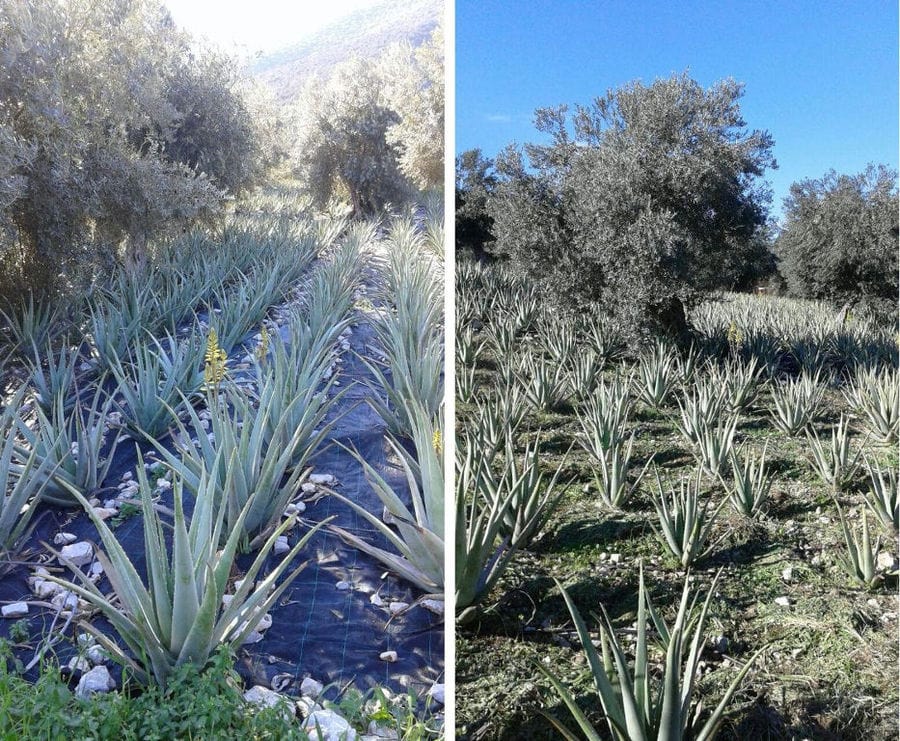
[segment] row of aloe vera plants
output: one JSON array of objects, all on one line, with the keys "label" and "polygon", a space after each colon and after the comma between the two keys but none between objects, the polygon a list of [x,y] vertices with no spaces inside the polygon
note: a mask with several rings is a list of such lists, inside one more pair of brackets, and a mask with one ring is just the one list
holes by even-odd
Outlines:
[{"label": "row of aloe vera plants", "polygon": [[[747,618],[729,609],[770,564],[757,564],[753,554],[777,550],[787,528],[804,558],[793,568],[794,551],[782,546],[780,568],[806,572],[846,601],[848,613],[874,599],[890,620],[889,595],[896,578],[898,508],[896,447],[900,414],[900,379],[896,364],[896,342],[881,328],[829,312],[823,305],[797,306],[779,299],[729,296],[698,309],[697,344],[682,354],[658,342],[634,352],[598,311],[571,317],[548,309],[529,282],[502,267],[463,263],[457,268],[457,612],[463,630],[457,649],[461,731],[489,734],[506,724],[535,722],[521,707],[504,707],[497,697],[478,697],[486,682],[509,682],[509,673],[555,692],[587,738],[713,738],[726,724],[732,737],[739,737],[753,720],[747,708],[727,709],[742,681],[768,691],[775,682],[755,663],[771,663],[763,645],[728,657],[710,647],[709,613],[738,625]],[[498,652],[490,634],[524,635],[563,620],[559,607],[567,607],[593,679],[597,702],[586,702],[578,675],[568,671],[565,651],[550,665],[534,661],[543,649],[524,640]],[[685,583],[673,624],[652,604],[651,591],[664,592],[673,575]],[[601,619],[594,629],[580,615],[596,606],[568,592],[584,590],[620,597],[600,603]],[[629,647],[612,615],[637,609],[637,643]],[[545,737],[577,737],[557,712],[550,713]],[[786,605],[814,598],[789,578],[784,584]],[[761,611],[768,616],[751,625],[750,635],[765,635],[780,616]],[[600,583],[582,560],[596,563],[616,549],[616,566],[606,560]],[[821,351],[813,364],[800,348],[808,337],[820,337]],[[636,607],[621,605],[621,592],[638,584]],[[723,663],[705,683],[698,680],[700,664]],[[760,352],[755,338],[764,336],[775,344],[772,355]],[[556,578],[563,604],[545,586],[548,574]],[[655,585],[638,573],[642,561],[658,580]],[[886,632],[879,630],[870,645],[889,645]],[[701,574],[725,568],[712,584]],[[539,715],[548,699],[534,703],[530,713]],[[748,640],[736,629],[731,644]],[[811,539],[820,547],[809,557]]]},{"label": "row of aloe vera plants", "polygon": [[[32,517],[41,505],[83,507],[95,525],[104,547],[97,555],[112,590],[108,592],[61,552],[54,554],[72,569],[74,582],[55,575],[46,577],[78,595],[86,611],[97,610],[114,626],[115,638],[85,625],[109,654],[131,669],[137,679],[162,684],[185,661],[204,665],[220,644],[240,645],[258,625],[302,567],[292,562],[324,522],[309,528],[272,568],[267,562],[279,538],[301,525],[290,506],[330,425],[326,418],[342,396],[336,392],[336,344],[347,326],[372,228],[335,221],[309,222],[254,236],[237,222],[211,249],[184,252],[185,245],[162,247],[168,278],[150,271],[146,283],[157,287],[171,278],[172,294],[145,289],[135,278],[115,280],[89,308],[85,326],[75,321],[53,340],[66,349],[42,359],[35,335],[26,336],[39,322],[10,323],[20,349],[30,339],[35,367],[10,390],[0,424],[3,496],[0,502],[0,545],[11,555],[25,542]],[[118,447],[138,446],[136,502],[143,515],[146,576],[122,547],[93,498],[103,492]],[[143,458],[148,449],[159,461],[172,493],[172,508],[159,506],[160,485],[149,480]],[[232,565],[239,552],[256,553],[242,581],[233,583]],[[261,331],[237,353],[231,353],[256,326]],[[183,301],[167,303],[165,297],[177,294]]]}]

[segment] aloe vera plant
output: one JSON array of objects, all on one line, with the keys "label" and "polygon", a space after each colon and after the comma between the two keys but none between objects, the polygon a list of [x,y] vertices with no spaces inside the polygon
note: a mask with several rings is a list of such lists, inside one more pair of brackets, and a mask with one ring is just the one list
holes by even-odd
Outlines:
[{"label": "aloe vera plant", "polygon": [[[705,638],[706,621],[719,576],[714,579],[702,604],[698,609],[699,594],[690,593],[690,580],[686,578],[674,624],[668,625],[651,602],[640,567],[637,613],[637,631],[633,669],[629,665],[623,644],[616,638],[615,629],[605,609],[601,604],[600,640],[602,655],[595,648],[592,635],[572,599],[558,580],[557,584],[571,615],[592,675],[595,690],[603,708],[610,734],[617,741],[680,741],[684,739],[711,741],[715,738],[734,693],[765,648],[758,649],[737,673],[703,725],[699,721],[700,704],[693,706],[694,688]],[[575,720],[580,731],[589,741],[601,741],[600,731],[592,725],[576,701],[573,693],[546,667],[537,663],[538,669],[547,677]],[[647,624],[651,622],[661,637],[664,656],[661,678],[654,684]],[[563,738],[575,741],[580,738],[558,719],[547,715]]]},{"label": "aloe vera plant", "polygon": [[479,602],[489,593],[508,565],[516,550],[509,537],[502,537],[501,532],[515,492],[510,490],[502,491],[486,484],[485,477],[488,463],[482,458],[476,441],[466,435],[457,447],[456,475],[455,564],[455,578],[457,623],[461,625],[471,620],[477,614]]},{"label": "aloe vera plant", "polygon": [[632,405],[629,395],[629,384],[618,378],[611,382],[603,381],[591,396],[584,400],[581,406],[575,410],[584,435],[579,440],[583,448],[596,459],[600,456],[600,452],[619,444],[624,438],[625,430]]},{"label": "aloe vera plant", "polygon": [[565,368],[566,379],[570,395],[585,398],[589,397],[601,382],[603,364],[599,356],[592,350],[587,350],[573,355]]},{"label": "aloe vera plant", "polygon": [[713,426],[702,422],[698,432],[698,438],[693,450],[701,469],[714,476],[718,476],[727,463],[733,447],[733,440],[737,425],[737,416]]},{"label": "aloe vera plant", "polygon": [[[119,439],[119,430],[110,426],[111,399],[98,385],[85,411],[78,408],[66,411],[63,397],[57,396],[49,415],[38,406],[35,410],[35,422],[33,428],[20,417],[15,421],[22,444],[17,445],[13,470],[17,475],[25,469],[27,461],[34,455],[41,465],[30,474],[45,482],[41,496],[42,500],[59,507],[77,506],[77,500],[70,495],[72,488],[86,495],[102,487],[112,464]],[[113,438],[107,441],[108,433]]]},{"label": "aloe vera plant", "polygon": [[545,323],[538,335],[538,339],[541,346],[549,355],[553,362],[559,366],[564,367],[570,364],[575,353],[576,337],[574,324],[570,321],[557,317],[551,322]]},{"label": "aloe vera plant", "polygon": [[773,475],[766,470],[766,445],[758,458],[752,457],[746,450],[744,455],[739,455],[737,451],[732,451],[729,456],[732,473],[732,478],[730,484],[722,479],[730,500],[736,512],[748,518],[754,518],[762,511],[772,484]]},{"label": "aloe vera plant", "polygon": [[836,492],[846,487],[852,480],[859,467],[863,450],[862,446],[852,455],[850,444],[849,421],[842,414],[839,423],[831,432],[830,445],[823,444],[815,431],[807,431],[807,437],[810,445],[811,463],[823,482]]},{"label": "aloe vera plant", "polygon": [[[321,406],[307,405],[301,394],[281,407],[273,385],[262,387],[253,404],[245,393],[231,385],[222,386],[223,401],[210,392],[207,404],[212,440],[207,433],[199,413],[191,405],[185,405],[192,431],[169,409],[178,430],[175,453],[152,438],[148,438],[166,463],[194,495],[199,497],[201,476],[205,471],[210,480],[216,506],[224,509],[227,532],[240,528],[240,545],[242,552],[253,548],[271,532],[307,474],[306,468],[315,449],[330,429],[329,425],[318,426],[324,415]],[[296,420],[293,411],[303,408]]]},{"label": "aloe vera plant", "polygon": [[[25,387],[22,386],[12,394],[0,416],[0,503],[0,554],[7,554],[14,551],[27,534],[31,520],[40,501],[41,492],[48,482],[55,464],[52,458],[39,460],[37,451],[33,450],[22,460],[16,444],[17,424],[17,411],[25,396]],[[19,464],[13,464],[18,458]]]},{"label": "aloe vera plant", "polygon": [[676,354],[662,343],[658,342],[654,346],[651,351],[643,356],[638,365],[638,399],[651,408],[660,408],[668,398],[677,379],[678,372]]},{"label": "aloe vera plant", "polygon": [[507,436],[514,434],[524,418],[523,399],[520,390],[514,385],[507,394],[494,395],[476,402],[473,417],[469,429],[472,441],[485,461],[491,462],[499,451],[503,449]]},{"label": "aloe vera plant", "polygon": [[621,440],[605,449],[601,447],[597,449],[593,472],[595,484],[602,503],[609,509],[615,510],[620,508],[638,487],[653,459],[653,455],[648,459],[643,468],[638,474],[634,481],[629,482],[628,477],[635,434],[633,432],[628,440],[627,447]]},{"label": "aloe vera plant", "polygon": [[700,444],[703,431],[719,424],[726,405],[726,400],[721,386],[716,386],[713,382],[705,380],[695,383],[690,393],[685,395],[683,400],[677,400],[681,419],[675,423],[678,429],[691,445],[696,446]]},{"label": "aloe vera plant", "polygon": [[820,385],[818,372],[813,376],[803,373],[798,379],[773,386],[772,393],[772,400],[774,408],[771,412],[776,427],[791,436],[797,435],[808,427],[814,418],[823,395],[823,391]]},{"label": "aloe vera plant", "polygon": [[869,432],[874,438],[886,444],[897,441],[900,425],[900,372],[895,369],[879,372],[874,369],[865,369],[857,372],[851,384],[844,388],[843,393],[855,415],[861,419]]},{"label": "aloe vera plant", "polygon": [[411,508],[406,505],[401,497],[367,461],[355,451],[350,451],[363,467],[366,477],[390,514],[396,530],[352,500],[336,492],[330,493],[352,507],[379,531],[398,552],[391,552],[373,545],[355,535],[337,527],[331,527],[347,542],[381,561],[390,569],[425,592],[442,594],[445,586],[444,559],[444,485],[442,455],[435,443],[440,437],[439,429],[421,404],[411,400],[411,417],[413,425],[413,440],[416,453],[415,458],[396,441],[388,438],[388,444],[401,461],[410,492]]},{"label": "aloe vera plant", "polygon": [[711,541],[713,527],[723,506],[728,500],[724,499],[713,508],[711,499],[707,498],[705,502],[701,503],[701,491],[702,473],[699,469],[695,477],[681,477],[679,491],[671,489],[668,498],[664,493],[658,470],[655,471],[657,482],[658,494],[651,499],[657,512],[660,529],[657,533],[663,543],[682,566],[686,568],[707,556],[728,533],[723,533],[718,539]]},{"label": "aloe vera plant", "polygon": [[238,549],[246,507],[231,530],[225,526],[224,509],[215,507],[215,481],[205,471],[201,471],[194,511],[188,527],[182,506],[182,482],[177,476],[173,482],[174,510],[171,556],[167,551],[163,525],[152,501],[152,491],[139,456],[138,479],[144,523],[144,551],[147,561],[146,585],[119,541],[76,488],[71,490],[72,496],[87,510],[105,547],[96,554],[115,592],[108,596],[80,569],[68,563],[76,579],[75,583],[54,576],[48,577],[93,605],[108,620],[133,656],[127,655],[117,643],[88,623],[83,625],[109,654],[134,671],[136,677],[143,682],[154,681],[164,688],[174,669],[190,661],[203,667],[220,644],[240,645],[305,566],[305,562],[289,571],[292,562],[324,522],[307,531],[264,578],[256,583],[256,578],[267,561],[278,537],[297,524],[294,517],[284,521],[264,542],[227,607],[222,602]]},{"label": "aloe vera plant", "polygon": [[896,467],[889,467],[883,470],[877,465],[867,459],[866,464],[869,475],[870,487],[866,490],[865,499],[867,506],[879,519],[886,528],[896,535],[900,529],[900,498],[898,498],[898,479]]},{"label": "aloe vera plant", "polygon": [[35,401],[47,412],[51,411],[57,396],[62,396],[67,409],[76,403],[74,388],[77,367],[81,349],[64,343],[55,352],[50,344],[46,345],[43,352],[33,345],[31,357],[26,361],[31,368],[30,381],[33,388]]},{"label": "aloe vera plant", "polygon": [[515,372],[517,382],[526,400],[537,411],[549,411],[560,404],[566,397],[566,387],[565,378],[562,367],[541,358],[537,358],[530,354],[526,354],[523,359],[520,370]]},{"label": "aloe vera plant", "polygon": [[868,525],[866,511],[862,511],[861,533],[859,539],[847,522],[839,504],[835,501],[846,546],[846,553],[838,557],[838,561],[849,575],[857,582],[867,588],[871,588],[881,583],[883,575],[879,573],[876,567],[877,557],[881,543],[880,536],[872,543]]}]

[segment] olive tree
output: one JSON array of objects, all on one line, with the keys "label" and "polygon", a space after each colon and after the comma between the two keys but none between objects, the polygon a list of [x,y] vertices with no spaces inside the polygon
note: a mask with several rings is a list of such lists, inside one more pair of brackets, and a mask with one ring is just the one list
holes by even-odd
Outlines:
[{"label": "olive tree", "polygon": [[864,172],[852,175],[839,174],[832,170],[820,179],[806,179],[793,184],[786,199],[784,224],[776,243],[780,271],[791,294],[802,297],[828,300],[836,305],[858,303],[883,315],[896,316],[898,285],[898,195],[897,173],[886,167],[870,165]]},{"label": "olive tree", "polygon": [[497,184],[497,178],[493,170],[494,164],[493,160],[484,156],[479,148],[463,152],[456,157],[455,174],[455,206],[456,244],[458,252],[471,251],[475,256],[483,257],[487,246],[493,241],[493,221],[488,210],[488,200]]},{"label": "olive tree", "polygon": [[295,139],[293,149],[294,170],[317,205],[324,206],[333,198],[346,198],[356,216],[369,216],[377,213],[389,204],[397,204],[406,200],[411,186],[400,171],[397,148],[387,140],[387,131],[400,121],[399,115],[390,108],[383,91],[381,78],[374,62],[353,58],[335,68],[328,80],[313,79],[306,84],[296,104]]},{"label": "olive tree", "polygon": [[587,106],[577,106],[570,117],[567,105],[537,110],[534,122],[550,143],[525,146],[528,166],[520,150],[510,147],[497,158],[499,181],[489,202],[497,254],[506,255],[518,268],[539,277],[553,296],[578,304],[597,302],[636,337],[662,332],[681,340],[688,339],[687,309],[706,290],[732,283],[744,268],[740,258],[765,226],[770,192],[758,179],[773,163],[771,137],[764,131],[748,131],[739,109],[744,86],[728,78],[705,88],[684,74],[646,84],[634,82],[610,91]]}]

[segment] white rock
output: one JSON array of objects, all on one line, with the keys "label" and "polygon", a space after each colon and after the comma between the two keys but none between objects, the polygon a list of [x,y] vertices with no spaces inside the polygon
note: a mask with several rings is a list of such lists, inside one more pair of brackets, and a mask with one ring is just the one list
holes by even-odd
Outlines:
[{"label": "white rock", "polygon": [[381,725],[377,721],[373,720],[369,723],[367,730],[367,735],[362,738],[374,741],[381,739],[385,739],[394,741],[400,738],[396,729]]},{"label": "white rock", "polygon": [[351,585],[349,582],[341,580],[335,584],[335,588],[341,591],[346,591],[351,589]]},{"label": "white rock", "polygon": [[420,602],[421,606],[439,616],[443,616],[444,612],[444,601],[437,599],[425,599]]},{"label": "white rock", "polygon": [[370,603],[376,606],[383,606],[384,603],[378,593],[373,593],[370,597]]},{"label": "white rock", "polygon": [[[262,685],[256,685],[242,694],[245,701],[261,707],[276,707],[285,699],[278,693]],[[292,705],[285,703],[285,707],[293,714]]]},{"label": "white rock", "polygon": [[784,607],[788,607],[790,604],[790,599],[786,596],[781,596],[774,599],[775,603],[780,606]]},{"label": "white rock", "polygon": [[791,582],[793,579],[793,566],[787,566],[782,570],[781,577],[783,581],[787,582]]},{"label": "white rock", "polygon": [[121,479],[123,481],[128,481],[132,479],[133,475],[132,471],[127,471],[122,474]]},{"label": "white rock", "polygon": [[54,544],[62,546],[71,544],[77,541],[78,537],[76,534],[60,532],[55,535],[53,540]]},{"label": "white rock", "polygon": [[283,553],[288,552],[290,549],[287,536],[282,535],[277,538],[273,548],[273,552],[277,555]]},{"label": "white rock", "polygon": [[296,709],[302,718],[307,718],[311,713],[322,710],[322,706],[310,697],[305,696],[298,699],[295,704]]},{"label": "white rock", "polygon": [[304,721],[304,728],[310,736],[311,741],[357,741],[357,732],[352,728],[347,720],[331,710],[315,710]]},{"label": "white rock", "polygon": [[87,659],[93,664],[96,665],[105,664],[109,658],[105,649],[96,643],[87,648],[86,655]]},{"label": "white rock", "polygon": [[316,485],[308,482],[304,482],[301,486],[301,491],[304,493],[309,494],[316,493],[317,489]]},{"label": "white rock", "polygon": [[93,667],[87,658],[78,656],[73,656],[69,661],[67,665],[69,670],[72,672],[76,672],[84,673],[89,671]]},{"label": "white rock", "polygon": [[75,695],[80,698],[85,699],[96,693],[103,693],[107,692],[115,687],[115,683],[105,666],[100,665],[91,669],[82,676],[76,688]]},{"label": "white rock", "polygon": [[324,687],[322,683],[310,677],[307,677],[302,680],[300,687],[300,691],[301,695],[316,699],[323,691]]},{"label": "white rock", "polygon": [[379,654],[380,660],[390,663],[397,662],[398,655],[396,651],[390,650],[392,651],[385,651]]},{"label": "white rock", "polygon": [[428,693],[434,700],[442,705],[445,704],[445,685],[442,683],[435,683],[430,689]]},{"label": "white rock", "polygon": [[75,610],[78,606],[78,598],[75,593],[68,591],[58,591],[51,601],[52,606],[59,610]]},{"label": "white rock", "polygon": [[262,633],[269,629],[273,623],[273,619],[271,613],[266,613],[260,619],[255,628],[255,631]]},{"label": "white rock", "polygon": [[309,482],[316,485],[330,485],[334,484],[335,480],[334,476],[330,474],[310,474],[309,478]]},{"label": "white rock", "polygon": [[92,577],[98,577],[104,573],[103,565],[98,561],[96,561],[90,564],[89,573]]},{"label": "white rock", "polygon": [[396,602],[391,602],[389,605],[389,610],[393,616],[402,612],[408,608],[410,604],[403,602],[400,601]]},{"label": "white rock", "polygon": [[160,478],[156,484],[156,488],[160,491],[169,491],[172,487],[172,483],[166,479]]},{"label": "white rock", "polygon": [[78,566],[86,565],[92,561],[93,557],[93,549],[90,543],[82,541],[73,544],[64,546],[60,551],[61,556],[71,561],[73,565]]},{"label": "white rock", "polygon": [[54,582],[39,578],[33,580],[32,585],[32,591],[38,598],[43,600],[50,599],[58,592],[64,588]]},{"label": "white rock", "polygon": [[102,520],[105,520],[115,516],[118,512],[118,510],[113,508],[97,507],[93,507],[93,513]]},{"label": "white rock", "polygon": [[254,644],[260,642],[264,638],[263,634],[258,632],[254,630],[250,632],[244,640],[242,645],[247,645]]},{"label": "white rock", "polygon": [[23,602],[17,602],[8,604],[0,608],[0,612],[4,618],[19,618],[28,614],[29,609],[27,603]]},{"label": "white rock", "polygon": [[222,604],[223,608],[227,609],[230,605],[234,598],[234,595],[228,594],[222,595]]},{"label": "white rock", "polygon": [[878,553],[876,564],[877,571],[892,572],[897,571],[898,565],[896,554],[891,551],[883,550]]},{"label": "white rock", "polygon": [[617,553],[612,553],[614,554],[610,554],[609,559],[610,563],[616,564],[620,563],[621,559],[621,554]]}]

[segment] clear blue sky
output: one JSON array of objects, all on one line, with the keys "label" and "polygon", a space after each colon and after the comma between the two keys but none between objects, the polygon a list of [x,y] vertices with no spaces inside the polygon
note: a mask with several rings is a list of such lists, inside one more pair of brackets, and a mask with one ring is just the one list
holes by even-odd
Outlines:
[{"label": "clear blue sky", "polygon": [[531,122],[534,108],[560,104],[587,104],[607,90],[637,78],[645,82],[685,71],[704,86],[729,76],[746,84],[741,109],[748,128],[768,130],[773,136],[779,169],[766,173],[774,189],[773,212],[777,216],[792,181],[821,176],[831,168],[843,173],[860,172],[870,161],[898,168],[898,0],[712,0],[684,2],[677,0],[456,0],[456,152],[476,147],[493,157],[505,144],[541,141]]}]

